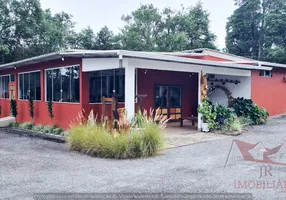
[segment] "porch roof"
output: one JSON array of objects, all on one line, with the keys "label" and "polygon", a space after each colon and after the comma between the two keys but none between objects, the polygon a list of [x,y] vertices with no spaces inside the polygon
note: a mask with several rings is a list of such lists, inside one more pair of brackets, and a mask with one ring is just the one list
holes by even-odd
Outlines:
[{"label": "porch roof", "polygon": [[136,51],[116,50],[65,50],[67,51],[56,52],[45,54],[38,56],[30,58],[25,59],[18,61],[0,65],[0,70],[6,69],[8,68],[19,67],[42,62],[69,57],[92,58],[100,58],[117,57],[121,59],[125,57],[133,58],[137,58],[151,60],[189,64],[193,64],[207,66],[216,67],[231,68],[235,69],[252,70],[272,70],[272,67],[257,66],[246,64],[231,63],[227,63],[212,61],[196,59],[180,57],[176,56],[162,54],[154,52],[140,52]]}]

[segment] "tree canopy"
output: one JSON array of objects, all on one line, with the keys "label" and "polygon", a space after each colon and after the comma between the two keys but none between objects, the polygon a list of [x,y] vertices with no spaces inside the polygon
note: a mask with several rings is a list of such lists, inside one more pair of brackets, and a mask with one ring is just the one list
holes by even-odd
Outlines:
[{"label": "tree canopy", "polygon": [[207,11],[203,9],[202,3],[198,3],[193,7],[185,8],[183,7],[179,10],[167,8],[160,10],[151,4],[143,5],[129,14],[121,16],[126,25],[120,30],[118,34],[114,34],[107,26],[101,28],[97,33],[92,28],[88,27],[78,32],[74,29],[75,23],[70,14],[64,12],[53,14],[49,9],[43,10],[39,0],[0,0],[0,64],[10,62],[37,55],[67,49],[96,49],[100,50],[115,49],[120,49],[144,51],[177,51],[205,47],[216,49],[214,44],[216,37],[210,30],[209,25],[209,15]]},{"label": "tree canopy", "polygon": [[238,7],[229,18],[226,27],[227,34],[226,43],[227,51],[234,54],[256,59],[284,63],[286,63],[286,0],[235,0],[235,2]]}]

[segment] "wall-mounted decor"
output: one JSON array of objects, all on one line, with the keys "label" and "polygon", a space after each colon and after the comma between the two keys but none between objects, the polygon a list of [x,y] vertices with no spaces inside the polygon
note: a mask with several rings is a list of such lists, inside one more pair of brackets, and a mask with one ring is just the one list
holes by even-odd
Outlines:
[{"label": "wall-mounted decor", "polygon": [[219,79],[214,77],[215,76],[211,76],[207,78],[208,82],[210,82],[212,86],[213,85],[214,85],[215,82],[218,82],[223,84],[224,86],[225,84],[226,83],[231,83],[236,84],[236,85],[241,83],[241,81],[239,80],[223,79]]},{"label": "wall-mounted decor", "polygon": [[219,89],[225,92],[226,95],[228,100],[228,105],[230,105],[233,99],[232,94],[227,87],[220,85],[214,85],[216,86],[211,86],[208,91],[207,93],[207,97],[208,97],[215,91]]}]

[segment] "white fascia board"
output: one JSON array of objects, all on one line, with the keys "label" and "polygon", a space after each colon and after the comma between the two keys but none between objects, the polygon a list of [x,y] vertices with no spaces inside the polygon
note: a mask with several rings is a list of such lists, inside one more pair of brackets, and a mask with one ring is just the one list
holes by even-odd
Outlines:
[{"label": "white fascia board", "polygon": [[198,73],[202,71],[205,73],[210,74],[233,75],[236,76],[251,76],[251,70],[232,69],[228,68],[215,67],[199,65],[194,64],[182,63],[177,63],[161,61],[143,59],[135,58],[128,58],[128,64],[129,66],[133,66],[137,68],[147,69],[160,70],[172,71],[185,72],[190,72]]},{"label": "white fascia board", "polygon": [[246,65],[231,63],[226,63],[213,61],[209,61],[197,59],[188,58],[172,56],[165,55],[153,53],[146,53],[130,51],[121,51],[120,54],[127,57],[139,58],[143,59],[154,60],[170,62],[177,63],[181,63],[194,64],[208,66],[214,67],[231,68],[235,69],[252,70],[252,69],[257,70],[270,70],[273,68],[266,67],[254,66]]},{"label": "white fascia board", "polygon": [[97,71],[101,70],[114,69],[119,68],[120,64],[119,62],[119,58],[83,58],[82,61],[82,71],[84,72]]}]

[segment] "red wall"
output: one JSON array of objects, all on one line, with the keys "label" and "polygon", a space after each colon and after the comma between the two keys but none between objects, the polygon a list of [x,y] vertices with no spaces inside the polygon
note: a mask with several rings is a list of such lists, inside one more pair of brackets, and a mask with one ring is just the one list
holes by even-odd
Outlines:
[{"label": "red wall", "polygon": [[[197,115],[198,93],[198,74],[194,73],[186,73],[169,71],[155,70],[147,70],[146,75],[144,69],[138,69],[137,81],[138,85],[138,90],[137,94],[147,94],[147,96],[143,101],[142,106],[149,111],[150,108],[154,108],[154,104],[155,84],[165,84],[178,85],[182,86],[183,92],[182,103],[183,107],[182,108],[183,116]],[[102,104],[92,104],[84,103],[83,108],[87,116],[93,108],[94,113],[98,115],[98,119],[101,119],[102,109]],[[107,110],[107,114],[110,115],[110,110],[112,106],[108,105]],[[88,81],[84,79],[84,86],[88,88]],[[124,103],[119,103],[118,106],[119,108],[124,107]],[[137,102],[135,110],[136,111],[139,105]]]},{"label": "red wall", "polygon": [[274,68],[273,71],[273,77],[263,77],[259,76],[259,71],[252,71],[251,84],[251,97],[256,104],[260,107],[264,107],[271,116],[277,115],[281,114],[286,113],[286,84],[283,80],[284,77],[286,77],[286,69],[278,68]]},{"label": "red wall", "polygon": [[[80,74],[82,67],[82,58],[65,58],[64,62],[61,59],[45,62],[39,64],[35,64],[17,68],[16,69],[12,69],[0,71],[0,75],[15,74],[16,84],[16,99],[18,99],[18,73],[39,70],[41,70],[41,101],[35,101],[35,115],[34,119],[35,124],[51,125],[56,124],[64,128],[68,129],[70,123],[77,115],[79,111],[81,111],[82,107],[81,103],[60,103],[54,102],[54,108],[53,106],[54,113],[54,117],[53,124],[48,115],[47,106],[45,101],[45,97],[44,90],[45,92],[44,77],[44,70],[48,68],[52,68],[72,65],[79,64],[80,66]],[[27,100],[17,100],[18,112],[17,121],[21,123],[24,122],[28,122],[33,121],[29,115],[28,109],[29,109]],[[1,99],[2,105],[2,117],[9,116],[10,112],[9,99]],[[84,93],[81,89],[80,92],[81,92],[80,97],[82,101]],[[80,84],[82,84],[82,75],[80,79]]]},{"label": "red wall", "polygon": [[157,70],[147,70],[146,75],[144,70],[139,68],[138,73],[138,94],[147,94],[147,97],[143,101],[143,108],[147,109],[154,108],[155,90],[155,85],[160,84],[177,85],[182,86],[182,106],[183,117],[197,114],[198,94],[198,74],[194,73],[190,73],[180,72],[167,71]]}]

